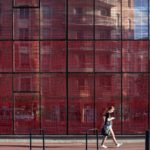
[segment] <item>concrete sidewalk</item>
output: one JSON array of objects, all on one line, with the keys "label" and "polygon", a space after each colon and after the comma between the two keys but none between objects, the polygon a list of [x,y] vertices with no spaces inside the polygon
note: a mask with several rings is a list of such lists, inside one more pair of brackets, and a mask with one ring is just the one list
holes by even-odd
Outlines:
[{"label": "concrete sidewalk", "polygon": [[[85,150],[85,142],[54,142],[54,143],[46,141],[45,144],[45,150]],[[119,148],[115,147],[115,146],[112,141],[108,141],[107,146],[108,146],[108,150],[141,150],[145,150],[145,143],[143,141],[139,141],[135,142],[137,140],[133,141],[124,141],[120,140],[119,142],[123,142],[123,145],[120,147]],[[29,142],[0,142],[0,150],[29,150]],[[41,142],[33,141],[33,146],[32,150],[42,150],[42,140]],[[88,148],[89,146],[88,150],[96,150],[96,143],[92,142],[89,141]],[[99,150],[104,149],[100,147]]]}]

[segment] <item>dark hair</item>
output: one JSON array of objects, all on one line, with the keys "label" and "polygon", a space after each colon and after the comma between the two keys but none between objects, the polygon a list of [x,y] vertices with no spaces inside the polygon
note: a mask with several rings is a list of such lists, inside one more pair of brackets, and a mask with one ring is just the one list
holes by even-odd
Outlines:
[{"label": "dark hair", "polygon": [[112,110],[110,109],[114,109],[114,106],[109,106],[111,107],[108,107],[107,111]]},{"label": "dark hair", "polygon": [[107,108],[106,109],[103,114],[104,115],[109,111],[112,109],[115,109],[114,106],[110,106]]}]

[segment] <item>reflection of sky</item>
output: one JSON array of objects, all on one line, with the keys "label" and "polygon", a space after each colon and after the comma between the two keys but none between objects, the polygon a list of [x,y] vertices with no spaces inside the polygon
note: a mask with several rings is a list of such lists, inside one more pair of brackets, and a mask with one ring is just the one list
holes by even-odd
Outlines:
[{"label": "reflection of sky", "polygon": [[135,0],[134,3],[134,7],[135,5],[134,10],[134,33],[135,39],[144,38],[148,37],[148,0]]}]

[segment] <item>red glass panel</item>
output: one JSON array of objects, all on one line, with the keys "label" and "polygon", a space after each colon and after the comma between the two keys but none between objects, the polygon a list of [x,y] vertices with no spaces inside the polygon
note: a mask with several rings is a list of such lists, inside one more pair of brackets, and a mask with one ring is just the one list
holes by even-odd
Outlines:
[{"label": "red glass panel", "polygon": [[5,0],[3,3],[1,0],[0,7],[0,39],[12,39],[12,0]]},{"label": "red glass panel", "polygon": [[0,134],[12,134],[13,132],[13,114],[12,97],[12,76],[7,74],[4,75],[0,74],[0,92],[1,90],[0,99]]},{"label": "red glass panel", "polygon": [[93,0],[89,1],[89,0],[80,1],[82,0],[69,0],[68,2],[69,4],[68,23],[69,21],[68,32],[69,39],[89,39],[93,38]]},{"label": "red glass panel", "polygon": [[94,97],[93,88],[94,88],[93,81],[93,75],[91,74],[69,74],[69,89],[68,87],[69,93],[68,91],[69,99],[69,103],[68,108],[69,112],[68,117],[69,115],[69,124],[68,131],[69,129],[69,134],[85,134],[85,131],[88,129],[93,128],[94,120],[94,105],[93,95]]},{"label": "red glass panel", "polygon": [[96,43],[95,61],[95,66],[96,64],[95,68],[96,72],[120,72],[121,70],[121,43],[116,41],[99,41],[97,42]]},{"label": "red glass panel", "polygon": [[14,91],[17,92],[25,91],[28,92],[26,91],[31,92],[31,91],[34,92],[39,92],[39,75],[35,74],[37,75],[33,74],[17,74],[15,75],[14,76]]},{"label": "red glass panel", "polygon": [[39,46],[38,42],[33,42],[29,41],[31,42],[14,42],[14,71],[19,72],[34,72],[39,71]]},{"label": "red glass panel", "polygon": [[66,35],[66,0],[57,1],[55,0],[42,0],[41,3],[41,7],[40,5],[41,11],[41,38],[44,39],[65,39]]},{"label": "red glass panel", "polygon": [[147,113],[148,107],[148,78],[147,74],[124,74],[123,79],[123,118],[122,116],[123,122],[123,133],[128,134],[126,133],[135,134],[143,134],[148,127],[148,111]]},{"label": "red glass panel", "polygon": [[96,125],[98,128],[102,127],[103,123],[103,114],[107,109],[108,107],[113,106],[115,107],[115,111],[114,114],[112,114],[115,118],[115,120],[113,122],[114,129],[116,133],[120,134],[121,130],[121,76],[118,74],[96,74],[95,83],[96,83],[95,88],[96,106]]},{"label": "red glass panel", "polygon": [[68,48],[69,50],[69,61],[68,65],[70,73],[71,72],[92,72],[93,70],[93,42],[83,42],[79,41],[81,42],[77,42],[73,41],[75,42],[69,42]]},{"label": "red glass panel", "polygon": [[39,117],[40,119],[39,112],[39,94],[27,93],[16,93],[14,94],[15,106],[15,133],[18,134],[29,134],[30,130],[33,129],[33,133],[40,133],[38,132],[40,131],[35,129],[39,129]]},{"label": "red glass panel", "polygon": [[14,34],[14,39],[20,39],[18,40],[23,39],[21,40],[27,39],[25,40],[34,39],[38,39],[39,37],[39,10],[37,9],[21,8],[17,9],[14,9],[14,20],[13,24]]},{"label": "red glass panel", "polygon": [[41,89],[42,95],[42,128],[44,128],[46,134],[66,134],[66,78],[65,74],[58,74],[54,73],[56,74],[46,74],[42,75]]},{"label": "red glass panel", "polygon": [[41,42],[41,70],[44,72],[65,72],[66,68],[66,46],[65,42],[59,41],[52,41],[50,42]]},{"label": "red glass panel", "polygon": [[147,72],[148,70],[148,42],[146,41],[124,41],[123,44],[122,52],[123,54],[123,71],[126,72]]},{"label": "red glass panel", "polygon": [[0,72],[11,72],[12,70],[12,42],[2,42],[1,40],[0,45]]}]

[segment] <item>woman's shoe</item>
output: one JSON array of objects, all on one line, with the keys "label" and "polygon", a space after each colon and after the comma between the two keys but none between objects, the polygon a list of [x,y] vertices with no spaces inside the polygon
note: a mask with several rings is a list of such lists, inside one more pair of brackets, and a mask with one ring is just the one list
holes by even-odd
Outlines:
[{"label": "woman's shoe", "polygon": [[107,149],[107,146],[105,145],[101,145],[101,147]]},{"label": "woman's shoe", "polygon": [[119,147],[123,144],[121,143],[119,143],[115,146],[118,147]]}]

